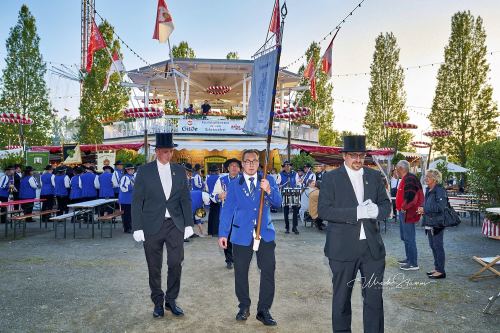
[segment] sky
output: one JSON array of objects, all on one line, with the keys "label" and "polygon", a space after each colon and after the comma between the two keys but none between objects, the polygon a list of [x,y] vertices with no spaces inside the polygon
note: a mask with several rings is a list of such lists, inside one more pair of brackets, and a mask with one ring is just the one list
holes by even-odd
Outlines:
[{"label": "sky", "polygon": [[[500,0],[365,0],[361,8],[346,20],[334,43],[333,54],[333,74],[363,73],[369,72],[374,50],[375,40],[380,33],[393,32],[400,48],[400,64],[404,67],[423,65],[443,61],[445,48],[450,35],[452,14],[469,9],[473,15],[482,17],[487,35],[487,52],[496,52],[486,58],[490,65],[489,81],[494,90],[494,100],[499,101],[500,92]],[[186,40],[199,58],[224,58],[229,51],[237,51],[241,59],[249,59],[264,41],[274,0],[166,0],[176,27],[170,39],[173,45]],[[10,28],[16,24],[19,9],[23,3],[27,4],[36,19],[41,51],[50,68],[56,63],[80,66],[80,0],[3,0],[0,15],[0,69],[4,68],[6,55],[5,44]],[[281,67],[287,65],[305,53],[311,42],[321,40],[362,0],[286,0],[288,12],[285,22]],[[168,47],[152,39],[156,12],[157,0],[96,0],[96,10],[115,27],[115,32],[136,52],[151,64],[168,59]],[[339,130],[349,130],[359,134],[363,132],[363,121],[368,99],[369,75],[332,77],[334,104],[334,127]],[[430,112],[435,89],[438,65],[405,70],[405,86],[410,122],[419,125],[418,129],[413,132],[417,140],[424,139],[421,134],[431,127],[426,117]],[[47,81],[53,106],[63,115],[78,116],[79,84],[47,73]],[[125,67],[129,70],[146,65],[128,50],[122,46]],[[298,71],[299,63],[289,68],[293,71]],[[321,43],[322,49],[327,48],[328,40]]]}]

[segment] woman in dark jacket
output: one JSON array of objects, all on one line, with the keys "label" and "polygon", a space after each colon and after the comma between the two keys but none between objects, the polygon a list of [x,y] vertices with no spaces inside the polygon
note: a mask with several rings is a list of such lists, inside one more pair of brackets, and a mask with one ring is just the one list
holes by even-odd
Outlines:
[{"label": "woman in dark jacket", "polygon": [[423,215],[423,225],[425,229],[433,255],[435,269],[427,273],[428,277],[431,279],[441,279],[446,278],[446,273],[444,268],[445,264],[445,255],[443,243],[444,225],[444,211],[448,201],[446,191],[440,184],[442,180],[442,174],[437,170],[430,169],[426,171],[425,180],[428,187],[426,191],[424,206],[423,207],[419,207],[418,212]]}]

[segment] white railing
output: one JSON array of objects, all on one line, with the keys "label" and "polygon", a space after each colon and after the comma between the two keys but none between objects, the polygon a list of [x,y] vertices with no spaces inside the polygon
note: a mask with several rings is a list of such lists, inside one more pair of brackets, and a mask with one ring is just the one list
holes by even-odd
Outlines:
[{"label": "white railing", "polygon": [[[200,134],[239,135],[248,135],[242,131],[246,119],[227,119],[223,116],[209,116],[205,119],[189,119],[182,116],[172,115],[168,115],[159,119],[147,120],[147,128],[149,134],[167,132],[198,135]],[[104,126],[104,140],[144,135],[144,119],[138,119],[134,121],[128,122],[119,121],[109,125]],[[318,142],[318,129],[302,124],[291,124],[291,138],[301,140],[313,142]],[[273,136],[286,138],[288,134],[289,121],[276,119],[273,123]]]}]

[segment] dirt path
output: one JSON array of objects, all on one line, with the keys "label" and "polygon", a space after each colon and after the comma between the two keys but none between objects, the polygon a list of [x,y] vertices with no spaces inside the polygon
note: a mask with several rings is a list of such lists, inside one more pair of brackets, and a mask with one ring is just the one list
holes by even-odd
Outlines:
[{"label": "dirt path", "polygon": [[[284,235],[282,222],[278,220],[276,290],[272,313],[279,326],[268,329],[255,319],[256,306],[258,298],[258,271],[254,259],[250,272],[250,282],[252,302],[251,316],[246,323],[237,323],[234,319],[237,309],[237,302],[234,292],[234,273],[225,268],[223,253],[217,246],[215,238],[198,238],[186,244],[181,291],[178,302],[187,315],[183,318],[174,318],[168,314],[162,319],[154,321],[151,315],[152,305],[150,300],[146,265],[142,248],[137,248],[129,235],[123,235],[117,227],[113,239],[77,240],[53,240],[53,233],[40,233],[33,224],[30,228],[36,231],[24,239],[12,242],[0,239],[0,327],[2,332],[201,332],[331,332],[331,277],[327,260],[323,255],[324,234],[310,228],[301,227],[301,235]],[[432,257],[425,238],[419,232],[418,241],[421,270],[401,275],[396,263],[402,250],[397,227],[391,224],[384,237],[388,254],[387,258],[386,279],[392,279],[384,293],[386,332],[491,332],[499,326],[500,304],[496,304],[493,315],[481,315],[487,297],[500,287],[500,279],[473,283],[465,278],[479,267],[469,259],[473,255],[491,255],[494,250],[498,251],[498,244],[480,237],[478,227],[462,226],[457,230],[446,235],[447,268],[450,278],[429,284],[424,272],[431,267]],[[359,284],[353,294],[353,332],[362,332],[362,304]]]}]

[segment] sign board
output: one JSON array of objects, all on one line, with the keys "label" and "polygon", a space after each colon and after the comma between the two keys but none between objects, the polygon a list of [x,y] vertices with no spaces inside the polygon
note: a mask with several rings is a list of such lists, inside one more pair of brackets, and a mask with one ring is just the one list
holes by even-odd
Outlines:
[{"label": "sign board", "polygon": [[208,134],[244,134],[243,131],[244,120],[228,119],[211,120],[179,119],[178,122],[177,133],[188,133],[197,134],[201,133]]},{"label": "sign board", "polygon": [[45,167],[49,164],[49,154],[51,154],[47,151],[43,151],[39,152],[28,151],[27,153],[26,151],[26,164],[27,166],[31,166],[36,171],[43,171]]},{"label": "sign board", "polygon": [[101,151],[97,152],[97,169],[96,171],[100,172],[102,171],[104,166],[108,165],[114,167],[115,160],[116,156],[115,151]]}]

